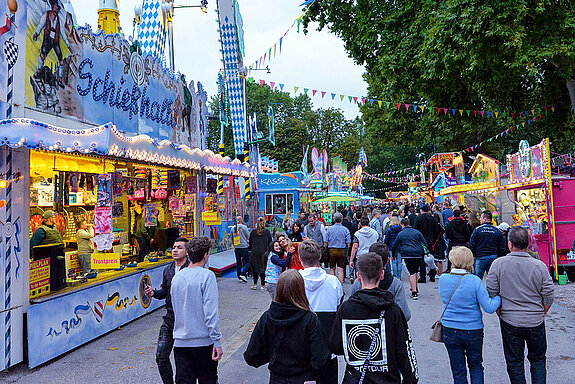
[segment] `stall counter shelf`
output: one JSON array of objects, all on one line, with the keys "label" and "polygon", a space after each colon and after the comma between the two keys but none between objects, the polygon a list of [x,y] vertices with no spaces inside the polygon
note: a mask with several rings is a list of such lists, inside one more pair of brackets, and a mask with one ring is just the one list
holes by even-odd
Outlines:
[{"label": "stall counter shelf", "polygon": [[171,257],[166,259],[161,259],[156,262],[149,262],[147,261],[139,263],[137,267],[126,267],[121,270],[108,270],[103,272],[99,272],[95,278],[90,279],[85,283],[79,283],[76,285],[66,287],[56,292],[52,292],[30,299],[30,303],[34,304],[61,297],[77,291],[95,286],[100,284],[104,284],[127,276],[131,274],[137,273],[143,270],[147,270],[153,267],[162,266],[174,260]]},{"label": "stall counter shelf", "polygon": [[148,298],[144,292],[145,285],[149,285],[156,289],[160,287],[164,269],[173,259],[164,259],[157,262],[143,262],[132,268],[126,267],[122,271],[104,272],[80,286],[68,287],[56,292],[30,300],[31,304],[27,314],[28,344],[28,355],[29,367],[33,368],[107,333],[164,305],[165,301]]}]

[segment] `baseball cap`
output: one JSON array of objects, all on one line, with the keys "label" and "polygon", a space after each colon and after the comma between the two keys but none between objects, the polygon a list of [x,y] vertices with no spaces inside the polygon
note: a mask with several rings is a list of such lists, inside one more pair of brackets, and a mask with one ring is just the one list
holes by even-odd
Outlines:
[{"label": "baseball cap", "polygon": [[43,213],[42,218],[45,220],[47,220],[55,216],[56,216],[56,212],[55,212],[52,210],[48,210]]}]

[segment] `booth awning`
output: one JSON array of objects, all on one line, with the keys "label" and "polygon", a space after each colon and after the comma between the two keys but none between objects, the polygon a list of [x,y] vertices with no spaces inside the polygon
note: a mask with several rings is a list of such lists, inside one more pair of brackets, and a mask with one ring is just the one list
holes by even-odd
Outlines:
[{"label": "booth awning", "polygon": [[130,136],[121,133],[114,124],[108,123],[97,127],[78,129],[61,128],[30,119],[17,118],[0,121],[0,145],[5,145],[13,148],[24,147],[31,149],[41,149],[51,151],[89,153],[118,158],[122,158],[165,166],[170,166],[187,169],[204,170],[213,173],[227,175],[247,177],[255,177],[257,172],[247,163],[242,163],[238,160],[216,154],[210,150],[202,150],[184,145],[178,145],[166,140],[158,142],[146,135]]},{"label": "booth awning", "polygon": [[348,196],[330,196],[317,200],[315,200],[314,203],[321,202],[344,202],[359,201],[360,199],[354,197]]},{"label": "booth awning", "polygon": [[473,183],[457,185],[452,186],[444,188],[439,191],[439,195],[443,196],[449,194],[462,193],[487,189],[492,188],[497,188],[497,183],[494,179],[493,181]]}]

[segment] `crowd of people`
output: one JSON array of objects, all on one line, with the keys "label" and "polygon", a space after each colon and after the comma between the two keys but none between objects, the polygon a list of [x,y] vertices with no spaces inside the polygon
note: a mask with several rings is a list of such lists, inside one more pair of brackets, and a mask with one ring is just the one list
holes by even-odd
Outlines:
[{"label": "crowd of people", "polygon": [[[529,236],[525,227],[494,226],[491,211],[484,211],[479,215],[445,205],[410,205],[347,209],[343,208],[334,214],[329,227],[317,212],[299,214],[297,220],[284,219],[283,231],[269,232],[264,218],[258,218],[251,232],[240,217],[236,218],[239,239],[236,251],[238,282],[247,283],[250,272],[253,278],[252,290],[266,290],[271,296],[271,305],[258,321],[243,357],[247,364],[256,368],[268,364],[270,383],[338,383],[338,365],[336,356],[343,356],[346,362],[343,383],[418,383],[419,377],[416,356],[408,326],[411,314],[401,277],[405,270],[408,276],[411,300],[419,299],[418,284],[433,282],[439,276],[439,293],[443,306],[441,318],[442,338],[450,360],[453,382],[478,384],[485,382],[482,352],[484,332],[481,307],[486,313],[499,315],[507,371],[512,384],[526,383],[524,368],[524,349],[527,344],[532,384],[546,383],[546,341],[544,317],[553,302],[553,283],[545,264],[528,254]],[[222,355],[218,308],[218,293],[215,275],[206,268],[211,244],[207,237],[195,237],[189,241],[182,238],[175,241],[172,254],[175,262],[165,269],[163,283],[159,289],[146,288],[146,294],[157,299],[166,299],[166,314],[158,336],[157,362],[163,382],[172,384],[174,375],[168,358],[173,347],[176,366],[175,383],[217,383],[217,363]],[[350,296],[345,300],[343,285],[347,278],[351,285]]]}]

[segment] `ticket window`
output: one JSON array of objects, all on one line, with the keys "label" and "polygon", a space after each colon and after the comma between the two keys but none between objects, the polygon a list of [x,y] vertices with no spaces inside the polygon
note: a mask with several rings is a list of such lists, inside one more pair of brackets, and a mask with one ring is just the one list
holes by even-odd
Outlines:
[{"label": "ticket window", "polygon": [[266,202],[265,209],[266,215],[286,214],[288,211],[293,213],[293,194],[267,194],[266,197]]}]

